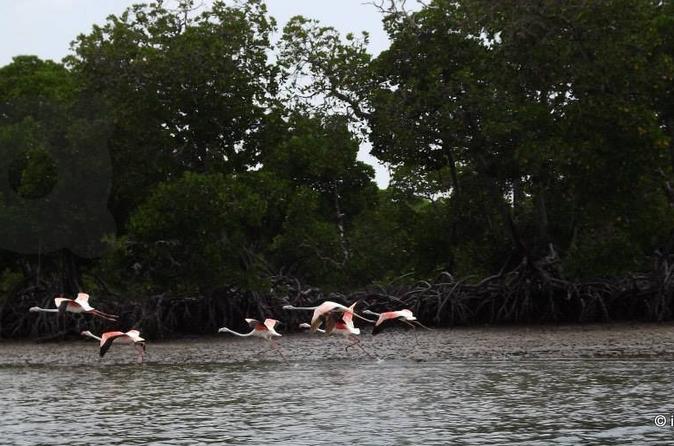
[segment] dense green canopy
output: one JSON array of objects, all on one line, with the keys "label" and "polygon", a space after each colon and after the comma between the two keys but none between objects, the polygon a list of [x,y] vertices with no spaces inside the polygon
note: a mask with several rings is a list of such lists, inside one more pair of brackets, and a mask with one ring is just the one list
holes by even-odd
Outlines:
[{"label": "dense green canopy", "polygon": [[[67,244],[18,254],[5,245],[0,253],[0,292],[52,272],[66,291],[107,287],[140,294],[165,291],[186,294],[233,286],[260,290],[271,274],[282,271],[317,286],[345,290],[407,274],[421,279],[446,270],[457,276],[485,276],[528,259],[556,259],[560,273],[570,278],[622,275],[647,268],[655,251],[670,253],[674,223],[674,2],[649,0],[545,1],[432,0],[412,14],[395,8],[381,13],[391,46],[377,56],[367,53],[367,36],[345,36],[308,18],[295,17],[280,32],[261,0],[218,2],[207,8],[185,0],[174,10],[160,2],[135,6],[78,37],[63,64],[22,55],[0,70],[0,148],[9,188],[0,199],[2,221],[12,221],[19,238],[24,220],[15,203],[43,198],[67,176],[79,182],[83,202],[101,199],[88,175],[103,178],[104,198],[117,226],[107,225],[105,255],[70,244],[91,221],[84,207],[67,208]],[[376,188],[373,168],[356,159],[360,144],[371,142],[373,155],[389,166],[393,178],[387,190]],[[52,158],[55,152],[78,157],[67,170]]]}]

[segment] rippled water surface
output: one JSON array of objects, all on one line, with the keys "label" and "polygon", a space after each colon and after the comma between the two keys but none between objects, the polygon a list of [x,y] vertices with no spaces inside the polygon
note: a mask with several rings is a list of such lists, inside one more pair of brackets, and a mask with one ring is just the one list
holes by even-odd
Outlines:
[{"label": "rippled water surface", "polygon": [[[670,417],[674,408],[671,361],[646,359],[439,359],[389,358],[377,361],[355,353],[340,358],[291,358],[289,365],[273,358],[217,363],[179,360],[145,363],[93,361],[69,365],[66,360],[51,364],[1,362],[0,369],[0,444],[26,445],[33,444],[89,445],[130,444],[364,444],[373,445],[410,444],[665,444],[674,441],[674,427],[656,427],[653,421],[658,413]],[[223,343],[204,342],[188,346],[191,352],[197,351],[223,353]],[[38,346],[53,350],[82,351],[82,344],[74,347]],[[133,351],[116,350],[119,358],[133,358]],[[238,344],[245,350],[257,344],[244,342]]]}]

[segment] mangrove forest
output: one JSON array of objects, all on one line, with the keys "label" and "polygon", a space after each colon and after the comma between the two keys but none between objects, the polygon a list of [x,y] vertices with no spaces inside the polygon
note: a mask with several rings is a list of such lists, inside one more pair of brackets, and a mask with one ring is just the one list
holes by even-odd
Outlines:
[{"label": "mangrove forest", "polygon": [[[59,62],[21,54],[0,69],[0,337],[44,337],[107,328],[107,322],[57,318],[28,312],[30,306],[51,306],[55,296],[87,292],[100,310],[119,315],[120,329],[140,328],[150,338],[212,333],[221,325],[239,327],[244,317],[283,317],[291,328],[301,321],[282,312],[283,305],[310,306],[327,299],[342,303],[359,300],[375,311],[408,307],[428,326],[540,322],[657,321],[674,320],[674,2],[670,0],[500,0],[374,1],[390,43],[379,55],[368,51],[368,33],[344,34],[307,16],[277,23],[262,0],[200,2],[185,0],[138,4],[74,37],[69,55]],[[386,189],[374,181],[374,168],[357,157],[364,146],[391,174]]]}]

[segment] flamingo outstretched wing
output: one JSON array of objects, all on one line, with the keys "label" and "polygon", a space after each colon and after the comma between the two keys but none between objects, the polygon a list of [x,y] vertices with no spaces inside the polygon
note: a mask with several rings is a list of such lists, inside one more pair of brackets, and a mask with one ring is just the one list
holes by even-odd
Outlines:
[{"label": "flamingo outstretched wing", "polygon": [[76,302],[80,303],[85,302],[83,303],[88,303],[90,296],[89,294],[80,292],[75,299]]},{"label": "flamingo outstretched wing", "polygon": [[63,298],[55,298],[55,304],[57,308],[59,313],[62,314],[66,312],[68,307],[72,301],[71,299]]},{"label": "flamingo outstretched wing", "polygon": [[339,319],[335,313],[327,313],[324,317],[325,324],[325,328],[324,330],[326,334],[328,334],[332,333],[337,325]]},{"label": "flamingo outstretched wing", "polygon": [[266,318],[264,322],[264,326],[274,335],[281,336],[275,329],[275,328],[280,322],[277,320],[269,318]]},{"label": "flamingo outstretched wing", "polygon": [[140,336],[140,332],[137,330],[130,330],[125,333],[134,343],[140,343],[145,342],[145,339]]},{"label": "flamingo outstretched wing", "polygon": [[255,319],[249,318],[244,319],[251,329],[255,329],[261,322]]},{"label": "flamingo outstretched wing", "polygon": [[330,301],[325,301],[314,310],[311,322],[313,326],[315,321],[321,318],[327,314],[337,310],[341,310],[342,311],[346,310],[346,307],[340,304]]},{"label": "flamingo outstretched wing", "polygon": [[274,319],[268,318],[266,320],[265,318],[264,325],[270,330],[274,330],[276,325],[280,324],[279,323],[279,321]]},{"label": "flamingo outstretched wing", "polygon": [[398,310],[399,317],[401,317],[409,321],[415,321],[416,317],[414,316],[412,311],[408,309]]},{"label": "flamingo outstretched wing", "polygon": [[389,311],[381,313],[372,331],[372,335],[375,335],[379,333],[388,326],[392,325],[392,321],[397,320],[399,316],[397,311]]},{"label": "flamingo outstretched wing", "polygon": [[110,332],[106,332],[101,335],[100,348],[99,354],[101,358],[105,355],[110,348],[113,342],[117,339],[121,337],[127,336],[126,333],[119,331],[114,331]]},{"label": "flamingo outstretched wing", "polygon": [[356,305],[358,304],[358,301],[354,303],[343,313],[342,318],[343,322],[348,326],[352,328],[354,327],[353,320]]},{"label": "flamingo outstretched wing", "polygon": [[78,293],[77,297],[72,301],[75,304],[79,305],[82,309],[85,312],[89,312],[94,310],[94,309],[89,303],[89,295],[85,293]]}]

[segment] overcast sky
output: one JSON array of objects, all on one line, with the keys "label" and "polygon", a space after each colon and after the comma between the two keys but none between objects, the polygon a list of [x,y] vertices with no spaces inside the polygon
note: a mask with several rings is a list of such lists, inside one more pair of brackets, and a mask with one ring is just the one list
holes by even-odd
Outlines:
[{"label": "overcast sky", "polygon": [[[0,0],[0,66],[10,63],[13,56],[29,54],[58,61],[68,53],[70,43],[78,34],[88,32],[94,23],[103,24],[108,14],[121,14],[128,5],[143,2],[137,0]],[[323,24],[333,26],[344,33],[366,31],[370,33],[370,51],[376,55],[388,45],[388,40],[382,28],[380,13],[372,6],[364,4],[366,0],[266,0],[271,15],[277,19],[280,28],[295,14],[317,19]],[[377,183],[384,188],[388,183],[388,174],[387,169],[377,164],[375,159],[369,156],[367,147],[362,147],[358,158],[375,165]]]}]

